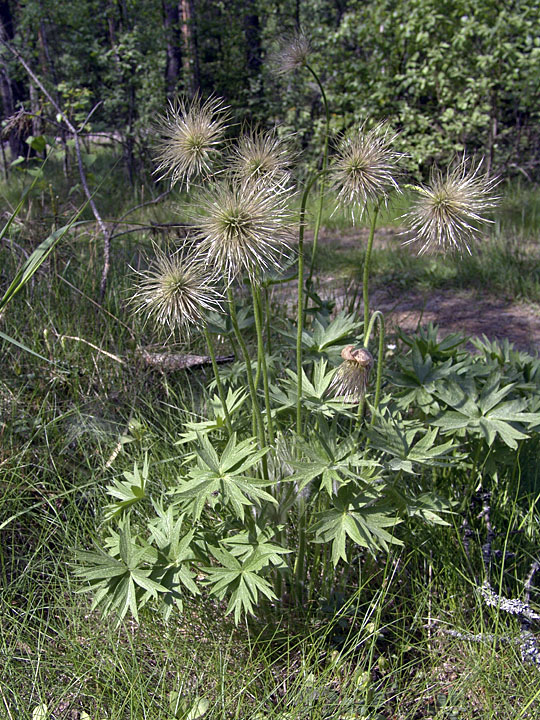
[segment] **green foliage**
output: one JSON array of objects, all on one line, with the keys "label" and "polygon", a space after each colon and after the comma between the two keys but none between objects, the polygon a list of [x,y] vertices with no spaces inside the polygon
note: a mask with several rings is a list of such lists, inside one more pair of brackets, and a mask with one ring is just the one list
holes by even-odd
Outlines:
[{"label": "green foliage", "polygon": [[[461,0],[442,5],[434,0],[409,0],[398,4],[387,2],[349,2],[336,28],[320,27],[317,37],[324,65],[336,80],[329,93],[336,129],[350,127],[359,115],[387,120],[402,130],[403,148],[411,155],[411,168],[425,167],[426,161],[447,159],[462,152],[480,151],[488,156],[488,162],[507,171],[510,166],[534,166],[538,159],[524,147],[535,137],[538,111],[533,89],[540,59],[540,48],[535,30],[540,18],[540,4],[520,2],[505,8],[491,1],[473,2]],[[522,122],[525,126],[525,136],[520,137]]]},{"label": "green foliage", "polygon": [[335,567],[341,559],[347,563],[346,541],[349,537],[358,547],[364,547],[374,550],[378,548],[388,549],[389,544],[402,544],[400,540],[388,532],[385,528],[393,528],[401,521],[395,516],[391,516],[392,507],[381,501],[379,495],[373,492],[366,492],[360,495],[350,487],[346,487],[339,490],[332,503],[332,507],[319,513],[316,524],[311,528],[318,542],[332,542],[332,561]]},{"label": "green foliage", "polygon": [[[358,124],[358,119],[387,120],[402,133],[402,146],[410,155],[410,169],[423,171],[433,159],[448,163],[455,154],[484,152],[491,167],[507,174],[524,173],[526,177],[537,174],[538,119],[537,82],[540,60],[537,28],[540,18],[540,3],[519,1],[506,8],[490,0],[455,0],[442,6],[437,0],[407,0],[398,4],[390,0],[348,0],[336,4],[330,0],[315,0],[308,8],[291,1],[276,5],[262,0],[246,5],[236,0],[227,3],[199,0],[189,25],[194,45],[186,46],[178,18],[171,23],[164,6],[145,0],[107,6],[105,12],[97,0],[47,2],[17,4],[13,9],[15,40],[35,69],[39,68],[44,81],[56,86],[65,113],[80,127],[91,109],[98,106],[85,130],[116,132],[123,140],[129,167],[135,157],[144,163],[149,155],[147,128],[162,110],[168,93],[191,92],[196,82],[205,96],[213,92],[226,97],[234,112],[265,127],[280,122],[280,133],[296,132],[299,146],[311,145],[310,157],[313,164],[325,124],[317,118],[322,105],[319,93],[295,76],[282,83],[276,81],[270,56],[286,30],[292,31],[298,22],[313,42],[315,68],[333,84],[327,90],[331,108],[331,129],[334,134]],[[24,74],[8,53],[3,54],[10,74],[24,89],[21,101],[28,105],[29,88]],[[40,119],[52,119],[56,114],[43,97],[38,107],[31,107]],[[180,48],[183,59],[171,78],[166,78],[175,48]]]},{"label": "green foliage", "polygon": [[[380,410],[363,430],[347,430],[352,416],[346,404],[325,398],[332,374],[325,359],[316,360],[304,377],[304,402],[311,420],[302,439],[281,439],[291,459],[272,463],[272,475],[263,473],[262,459],[277,452],[272,448],[258,448],[254,437],[222,439],[225,425],[191,424],[181,440],[186,470],[166,491],[148,483],[152,465],[145,460],[142,472],[136,467],[106,489],[114,501],[105,509],[108,522],[119,522],[106,541],[107,553],[82,553],[79,560],[86,566],[77,571],[95,594],[94,604],[123,616],[157,600],[166,617],[175,605],[181,609],[185,592],[192,598],[204,591],[228,601],[227,610],[237,623],[245,613],[253,614],[263,598],[274,603],[280,600],[276,576],[291,583],[299,560],[295,537],[301,527],[308,546],[327,548],[333,567],[349,562],[362,547],[374,553],[405,543],[409,524],[449,525],[445,518],[461,495],[433,488],[432,472],[465,472],[474,456],[475,471],[499,475],[510,458],[503,458],[504,451],[514,452],[534,431],[540,421],[540,413],[530,410],[538,404],[538,361],[506,344],[476,341],[480,354],[472,355],[464,349],[465,337],[437,338],[437,328],[431,326],[416,336],[401,335],[405,352],[397,356],[397,367],[389,376],[392,390],[384,396]],[[288,399],[283,386],[294,396],[295,378],[290,370],[287,377],[271,382],[278,426],[287,427],[285,408],[295,409],[295,397]],[[245,408],[246,393],[229,390],[228,408]],[[212,400],[216,414],[220,409],[217,397]]]},{"label": "green foliage", "polygon": [[145,456],[142,472],[140,472],[136,463],[135,463],[133,472],[124,472],[125,481],[115,480],[112,485],[106,488],[109,495],[115,499],[115,503],[110,506],[106,512],[106,519],[111,519],[136,503],[146,498],[146,485],[148,478],[148,456]]},{"label": "green foliage", "polygon": [[251,437],[238,443],[234,433],[220,456],[215,450],[206,436],[200,436],[198,445],[195,449],[197,457],[197,466],[190,469],[188,479],[180,482],[174,493],[181,503],[192,515],[195,521],[199,519],[206,504],[213,508],[218,504],[230,507],[233,513],[240,521],[244,520],[244,506],[260,505],[260,501],[275,502],[274,498],[262,488],[270,486],[270,481],[264,478],[254,478],[245,473],[252,467],[267,453],[267,449],[257,450],[255,440]]}]

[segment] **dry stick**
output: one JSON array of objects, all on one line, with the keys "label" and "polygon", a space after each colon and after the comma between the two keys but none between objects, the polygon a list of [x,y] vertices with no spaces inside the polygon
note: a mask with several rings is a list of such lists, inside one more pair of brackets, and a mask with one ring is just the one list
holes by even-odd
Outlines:
[{"label": "dry stick", "polygon": [[[20,63],[23,67],[29,76],[46,97],[57,112],[61,117],[71,134],[73,135],[81,183],[95,219],[103,235],[104,241],[104,252],[103,257],[104,263],[100,287],[100,297],[103,299],[105,291],[110,264],[110,234],[106,227],[96,206],[89,188],[83,165],[78,131],[29,66],[25,60],[17,50],[4,40],[1,41]],[[90,112],[83,124],[82,127],[87,123],[90,117],[99,105],[99,102]]]},{"label": "dry stick", "polygon": [[53,330],[53,333],[60,341],[65,340],[70,340],[83,343],[87,345],[95,350],[100,353],[121,364],[125,365],[126,361],[118,356],[111,353],[103,349],[89,341],[83,338],[76,336],[72,336],[60,334]]}]

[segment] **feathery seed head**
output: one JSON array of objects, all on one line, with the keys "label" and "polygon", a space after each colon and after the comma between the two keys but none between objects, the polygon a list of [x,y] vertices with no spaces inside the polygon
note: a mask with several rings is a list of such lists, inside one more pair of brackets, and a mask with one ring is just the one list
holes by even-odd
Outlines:
[{"label": "feathery seed head", "polygon": [[295,32],[285,38],[279,49],[273,55],[271,59],[271,64],[277,74],[287,74],[303,67],[307,66],[312,49],[308,36],[301,32]]},{"label": "feathery seed head", "polygon": [[259,180],[265,182],[281,183],[288,180],[289,176],[288,169],[291,163],[292,153],[283,141],[277,136],[275,131],[266,132],[251,130],[240,137],[234,150],[231,165],[233,172],[242,180]]},{"label": "feathery seed head", "polygon": [[223,138],[228,118],[225,105],[221,99],[212,97],[203,102],[197,94],[191,102],[182,99],[170,104],[167,113],[160,117],[157,128],[160,137],[158,141],[156,161],[159,163],[155,171],[161,178],[170,175],[172,185],[184,179],[187,186],[194,177],[211,174],[213,161],[219,153],[218,147]]},{"label": "feathery seed head", "polygon": [[349,345],[342,349],[341,356],[344,361],[337,370],[330,386],[336,396],[342,396],[346,402],[359,403],[365,396],[369,374],[374,362],[373,357],[369,351],[365,348],[359,348],[355,349],[353,345]]},{"label": "feathery seed head", "polygon": [[286,203],[289,190],[281,186],[269,187],[253,181],[220,183],[208,192],[201,202],[200,215],[194,220],[199,229],[197,235],[200,253],[206,256],[206,262],[222,273],[228,285],[243,273],[247,274],[251,281],[257,281],[258,274],[270,270],[280,270],[287,259],[293,234],[291,216]]},{"label": "feathery seed head", "polygon": [[414,237],[403,244],[417,242],[421,244],[419,254],[429,251],[442,252],[453,250],[470,252],[470,244],[477,236],[481,225],[492,221],[484,216],[484,212],[496,206],[498,198],[493,191],[498,182],[498,178],[490,178],[480,172],[482,160],[474,168],[464,156],[458,165],[444,173],[438,169],[432,171],[429,185],[416,187],[417,197],[411,210],[405,216]]},{"label": "feathery seed head", "polygon": [[361,216],[368,202],[380,199],[386,202],[391,191],[400,189],[395,178],[397,170],[397,164],[402,154],[392,150],[391,144],[396,138],[383,123],[369,130],[363,124],[356,132],[347,134],[341,139],[330,167],[330,177],[333,188],[337,193],[338,204],[351,209],[354,222],[356,212]]},{"label": "feathery seed head", "polygon": [[169,327],[171,333],[177,329],[183,334],[189,335],[191,329],[203,326],[207,310],[219,310],[221,296],[215,286],[215,276],[210,273],[199,257],[194,254],[192,250],[178,251],[170,255],[155,246],[155,256],[148,270],[136,273],[141,276],[131,300],[137,314],[142,314],[160,325]]}]

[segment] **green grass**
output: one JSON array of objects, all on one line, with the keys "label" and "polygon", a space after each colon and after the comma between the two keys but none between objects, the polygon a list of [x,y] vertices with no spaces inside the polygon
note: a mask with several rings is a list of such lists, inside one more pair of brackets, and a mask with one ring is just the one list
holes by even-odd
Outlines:
[{"label": "green grass", "polygon": [[[206,599],[188,604],[184,617],[175,616],[167,626],[148,608],[143,612],[139,628],[129,619],[118,629],[94,611],[73,575],[77,549],[91,549],[101,536],[105,486],[149,452],[153,461],[151,482],[165,486],[175,478],[182,457],[175,443],[185,414],[203,407],[206,370],[166,375],[142,366],[134,350],[156,339],[126,308],[131,271],[153,239],[151,230],[125,235],[113,243],[113,263],[104,305],[97,302],[102,242],[85,227],[73,233],[7,309],[0,327],[58,364],[50,367],[6,344],[1,345],[0,398],[0,575],[3,583],[0,598],[0,717],[31,720],[34,707],[46,702],[51,720],[80,718],[83,710],[94,720],[164,720],[176,717],[195,720],[197,704],[208,700],[207,718],[317,718],[509,720],[539,716],[538,669],[523,663],[519,654],[519,624],[514,618],[484,604],[476,591],[484,576],[480,550],[486,539],[480,500],[474,497],[467,511],[472,534],[467,555],[458,511],[450,528],[411,528],[406,551],[373,556],[358,551],[348,577],[338,573],[333,594],[306,608],[278,607],[236,628],[224,616],[224,606]],[[416,257],[404,249],[379,249],[374,255],[375,280],[408,288],[475,287],[514,298],[539,300],[538,191],[522,188],[516,194],[526,206],[523,216],[514,197],[481,254],[461,263]],[[517,464],[513,483],[491,487],[492,522],[496,531],[495,550],[514,554],[494,559],[491,582],[506,597],[521,597],[524,578],[539,546],[537,442]],[[49,201],[37,194],[12,236],[13,243],[0,247],[0,288],[5,287],[25,255],[50,229]],[[318,261],[321,271],[350,270],[361,263],[362,251],[337,252],[322,244]],[[117,216],[141,196],[125,197],[120,176],[114,176],[114,191],[103,196],[105,215]],[[159,208],[143,210],[132,219],[142,223],[169,221],[175,206],[172,201]],[[82,342],[79,337],[124,361],[125,365]],[[454,478],[456,494],[470,478]],[[56,169],[53,181],[66,193]],[[335,214],[333,232],[344,228]],[[447,633],[446,629],[463,633],[461,639]],[[13,204],[19,189],[10,185]],[[65,196],[61,212],[69,213]],[[122,435],[131,441],[119,446]],[[482,643],[471,636],[486,635]]]}]

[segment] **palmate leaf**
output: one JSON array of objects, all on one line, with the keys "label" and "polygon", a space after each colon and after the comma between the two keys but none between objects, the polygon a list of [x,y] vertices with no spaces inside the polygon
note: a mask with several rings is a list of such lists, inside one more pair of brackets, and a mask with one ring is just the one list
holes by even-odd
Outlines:
[{"label": "palmate leaf", "polygon": [[245,473],[258,462],[268,451],[268,447],[258,451],[254,437],[237,443],[234,432],[220,457],[205,436],[199,436],[199,444],[196,450],[198,465],[190,470],[188,479],[180,479],[178,487],[172,492],[181,501],[187,501],[185,507],[190,510],[194,519],[198,520],[206,503],[213,507],[218,502],[229,505],[240,520],[244,520],[244,506],[260,505],[261,500],[276,504],[276,499],[262,488],[272,485],[273,481],[250,476]]},{"label": "palmate leaf", "polygon": [[[332,320],[328,324],[324,325],[317,319],[313,320],[312,330],[303,330],[301,340],[303,349],[307,352],[318,355],[327,354],[329,350],[335,351],[336,358],[342,346],[353,340],[358,330],[358,322],[354,315],[348,314],[342,311]],[[287,340],[290,345],[295,347],[297,339],[296,330],[293,329],[289,330],[281,330],[280,332]]]},{"label": "palmate leaf", "polygon": [[237,625],[243,613],[254,614],[254,606],[258,603],[259,593],[271,600],[277,599],[269,582],[258,574],[262,569],[268,566],[271,555],[262,553],[259,549],[254,550],[243,562],[223,548],[210,547],[212,554],[221,565],[220,567],[212,566],[201,569],[208,574],[207,583],[210,587],[210,592],[221,599],[230,594],[226,615],[234,611],[234,620]]},{"label": "palmate leaf", "polygon": [[461,334],[455,333],[448,334],[439,340],[439,327],[430,322],[426,327],[421,327],[418,332],[413,335],[409,335],[400,330],[398,332],[400,340],[411,348],[417,348],[423,358],[428,355],[437,360],[444,360],[450,357],[461,358],[465,352],[462,347],[468,339]]},{"label": "palmate leaf", "polygon": [[330,431],[329,426],[321,419],[321,432],[311,435],[307,441],[299,439],[298,444],[303,456],[300,461],[290,461],[296,472],[287,480],[298,482],[298,491],[320,476],[321,486],[330,496],[336,493],[339,488],[351,478],[356,477],[358,468],[367,466],[375,468],[378,464],[374,459],[364,459],[363,452],[359,450],[357,439],[352,436],[340,441],[338,437]]},{"label": "palmate leaf", "polygon": [[388,507],[376,496],[365,494],[357,494],[352,486],[344,486],[333,500],[333,507],[317,514],[317,521],[311,530],[315,537],[315,542],[320,543],[332,542],[332,560],[335,567],[341,559],[347,563],[346,542],[348,537],[356,544],[374,551],[381,548],[387,550],[390,544],[403,544],[394,535],[388,532],[385,528],[393,528],[402,521],[396,516],[395,511]]},{"label": "palmate leaf", "polygon": [[170,614],[174,603],[182,613],[183,609],[183,596],[182,589],[187,589],[192,596],[201,593],[194,581],[197,573],[190,571],[190,566],[195,559],[194,553],[191,548],[194,535],[193,529],[182,535],[182,529],[184,518],[183,514],[177,517],[171,505],[165,510],[160,503],[152,502],[157,516],[148,527],[159,550],[159,559],[160,567],[156,568],[157,574],[153,576],[169,591],[164,598],[164,615],[166,620]]},{"label": "palmate leaf", "polygon": [[311,343],[305,342],[303,336],[303,343],[307,349],[313,352],[321,353],[333,345],[344,344],[353,337],[358,330],[358,322],[355,316],[342,311],[332,320],[325,326],[315,318],[311,332]]},{"label": "palmate leaf", "polygon": [[413,346],[411,354],[398,360],[401,370],[389,374],[394,385],[404,390],[399,391],[399,398],[398,403],[400,407],[407,408],[412,404],[418,405],[426,412],[430,411],[435,401],[434,392],[436,386],[442,379],[450,377],[455,373],[456,369],[452,357],[442,363],[434,364],[430,355],[424,357],[416,346]]},{"label": "palmate leaf", "polygon": [[448,525],[449,523],[442,519],[441,514],[447,513],[451,512],[451,504],[447,501],[434,493],[426,492],[419,496],[408,493],[401,482],[394,484],[387,484],[385,490],[385,496],[397,510],[401,517],[418,518],[429,524]]},{"label": "palmate leaf", "polygon": [[[180,434],[180,439],[174,444],[187,444],[185,443],[196,441],[199,436],[207,435],[216,430],[226,430],[224,410],[218,395],[214,395],[210,400],[210,405],[213,412],[214,419],[198,421],[189,421],[185,423],[186,431]],[[235,390],[229,387],[227,394],[226,404],[230,417],[234,417],[242,407],[249,395],[241,388]]]},{"label": "palmate leaf", "polygon": [[125,518],[116,537],[112,539],[110,553],[98,552],[81,552],[76,556],[83,566],[76,568],[76,575],[89,583],[90,587],[82,589],[78,592],[94,592],[92,608],[101,606],[105,612],[116,612],[119,624],[129,610],[137,622],[138,620],[138,610],[152,598],[156,598],[159,593],[167,593],[167,588],[150,577],[158,561],[158,551],[142,541],[137,536],[132,537],[129,518]]},{"label": "palmate leaf", "polygon": [[[232,324],[231,317],[229,313],[211,311],[207,313],[207,323],[208,331],[212,334],[227,336],[234,335],[234,330]],[[241,330],[246,330],[254,326],[255,320],[251,306],[240,306],[236,305],[236,314],[238,325]]]},{"label": "palmate leaf", "polygon": [[281,556],[293,552],[283,548],[275,543],[271,542],[276,532],[282,529],[282,526],[272,528],[268,527],[262,528],[257,525],[248,519],[249,529],[239,532],[234,535],[222,540],[222,544],[227,546],[233,556],[242,560],[246,560],[252,553],[256,551],[262,556],[267,557],[270,564],[276,567],[284,567],[286,564]]},{"label": "palmate leaf", "polygon": [[[326,397],[336,369],[327,370],[327,360],[318,360],[314,364],[312,381],[308,378],[304,370],[302,370],[302,404],[308,413],[314,413],[329,418],[333,418],[337,412],[351,416],[351,404],[338,399],[334,400],[331,396]],[[288,377],[282,381],[281,388],[274,385],[270,388],[273,398],[278,405],[277,412],[288,411],[294,412],[296,408],[298,392],[298,374],[287,368],[286,373]]]},{"label": "palmate leaf", "polygon": [[105,519],[109,520],[118,515],[138,502],[146,498],[146,486],[148,478],[149,468],[147,455],[145,455],[142,471],[140,473],[137,463],[135,463],[133,472],[123,472],[126,481],[114,480],[112,485],[107,486],[106,490],[109,495],[117,500],[105,507]]},{"label": "palmate leaf", "polygon": [[[438,432],[438,428],[432,428],[424,431],[425,426],[418,421],[404,420],[399,413],[395,413],[391,416],[378,415],[377,424],[370,427],[368,433],[371,446],[381,452],[383,462],[392,471],[402,470],[408,473],[414,473],[414,465],[437,467],[447,467],[457,462],[450,454],[457,448],[452,439],[442,444],[436,444]],[[418,440],[417,436],[423,432],[425,432]]]},{"label": "palmate leaf", "polygon": [[540,422],[540,413],[523,412],[528,404],[525,398],[504,400],[514,389],[514,384],[500,384],[504,381],[500,373],[497,372],[487,379],[480,393],[471,383],[474,381],[464,379],[447,383],[437,390],[437,396],[452,409],[441,413],[432,423],[435,427],[440,427],[444,433],[451,433],[457,430],[464,430],[483,437],[490,447],[498,436],[510,449],[517,449],[517,441],[530,437],[524,430],[537,427]]}]

